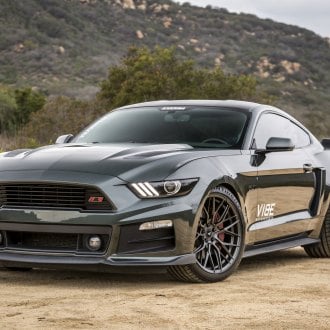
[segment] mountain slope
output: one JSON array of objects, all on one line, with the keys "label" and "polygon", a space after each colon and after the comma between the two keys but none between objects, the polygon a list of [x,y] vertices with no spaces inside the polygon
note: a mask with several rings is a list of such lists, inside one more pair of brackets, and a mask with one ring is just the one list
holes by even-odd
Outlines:
[{"label": "mountain slope", "polygon": [[171,1],[151,0],[29,0],[1,0],[0,8],[0,83],[37,86],[51,94],[64,94],[82,97],[93,95],[97,90],[97,85],[106,75],[108,66],[118,63],[130,45],[153,47],[159,45],[164,47],[175,46],[181,58],[193,58],[200,66],[211,67],[219,65],[228,73],[254,74],[260,79],[263,89],[277,97],[275,102],[296,115],[323,134],[330,134],[330,129],[328,124],[330,99],[330,41],[305,29],[258,18],[252,15],[228,13],[225,9],[199,8],[185,4],[181,6]]}]

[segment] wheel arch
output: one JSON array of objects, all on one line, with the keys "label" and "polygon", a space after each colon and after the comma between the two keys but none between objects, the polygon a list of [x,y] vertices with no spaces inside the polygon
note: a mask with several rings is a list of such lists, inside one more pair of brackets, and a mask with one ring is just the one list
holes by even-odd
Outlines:
[{"label": "wheel arch", "polygon": [[237,192],[233,186],[226,182],[224,182],[220,184],[216,187],[224,187],[230,191],[235,197],[240,204],[240,205],[242,209],[242,202],[241,202],[239,194]]},{"label": "wheel arch", "polygon": [[221,187],[219,186],[224,187],[230,191],[234,196],[237,200],[240,206],[241,210],[245,223],[245,225],[248,221],[245,205],[245,197],[242,193],[240,189],[239,184],[232,179],[232,178],[225,176],[217,183],[217,185],[212,188]]}]

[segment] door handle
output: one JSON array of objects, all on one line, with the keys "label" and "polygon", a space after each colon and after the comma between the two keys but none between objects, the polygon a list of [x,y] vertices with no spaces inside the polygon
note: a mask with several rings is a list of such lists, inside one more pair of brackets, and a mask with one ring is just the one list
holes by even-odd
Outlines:
[{"label": "door handle", "polygon": [[308,164],[304,164],[303,167],[303,169],[305,173],[309,173],[313,172],[313,168],[314,169],[312,164],[306,163]]}]

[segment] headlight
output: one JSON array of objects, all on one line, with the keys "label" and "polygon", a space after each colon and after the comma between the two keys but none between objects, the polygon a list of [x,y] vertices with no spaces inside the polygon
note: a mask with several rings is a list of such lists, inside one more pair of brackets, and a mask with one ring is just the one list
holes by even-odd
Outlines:
[{"label": "headlight", "polygon": [[140,198],[157,198],[188,195],[198,181],[198,178],[193,179],[171,180],[166,181],[152,182],[140,182],[129,184],[130,189]]}]

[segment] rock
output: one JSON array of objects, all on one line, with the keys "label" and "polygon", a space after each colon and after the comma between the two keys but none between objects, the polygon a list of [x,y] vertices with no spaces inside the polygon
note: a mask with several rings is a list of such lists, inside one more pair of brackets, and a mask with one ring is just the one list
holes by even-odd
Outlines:
[{"label": "rock", "polygon": [[170,17],[165,16],[163,19],[163,26],[166,28],[170,28],[172,24],[172,18]]},{"label": "rock", "polygon": [[14,48],[14,50],[16,53],[20,53],[24,51],[25,47],[22,43],[18,43],[20,44],[16,44]]},{"label": "rock", "polygon": [[284,60],[279,63],[282,65],[282,66],[286,71],[289,75],[291,75],[301,70],[301,64],[297,62],[291,62],[287,60]]},{"label": "rock", "polygon": [[152,4],[149,8],[154,12],[152,13],[159,13],[163,11],[168,11],[170,7],[170,5],[166,4],[162,4],[154,3],[156,4]]},{"label": "rock", "polygon": [[162,10],[162,5],[160,4],[155,4],[149,7],[153,10],[154,13],[160,13]]},{"label": "rock", "polygon": [[256,65],[258,72],[256,73],[259,77],[263,78],[267,78],[270,76],[270,72],[267,70],[271,70],[274,69],[275,65],[272,63],[271,62],[268,57],[264,56],[260,58]]},{"label": "rock", "polygon": [[144,37],[144,35],[142,31],[141,30],[137,30],[136,33],[136,37],[139,39],[143,39]]},{"label": "rock", "polygon": [[147,6],[146,2],[144,2],[138,5],[137,6],[138,9],[142,11],[146,11],[147,7]]},{"label": "rock", "polygon": [[287,79],[283,76],[279,75],[275,77],[274,80],[278,82],[282,82],[286,80]]},{"label": "rock", "polygon": [[122,7],[125,9],[136,9],[136,8],[135,4],[133,0],[122,0]]},{"label": "rock", "polygon": [[58,49],[58,53],[62,55],[65,53],[65,48],[63,46],[59,46]]},{"label": "rock", "polygon": [[190,39],[190,43],[195,45],[196,44],[198,43],[198,39],[192,39],[194,38]]}]

